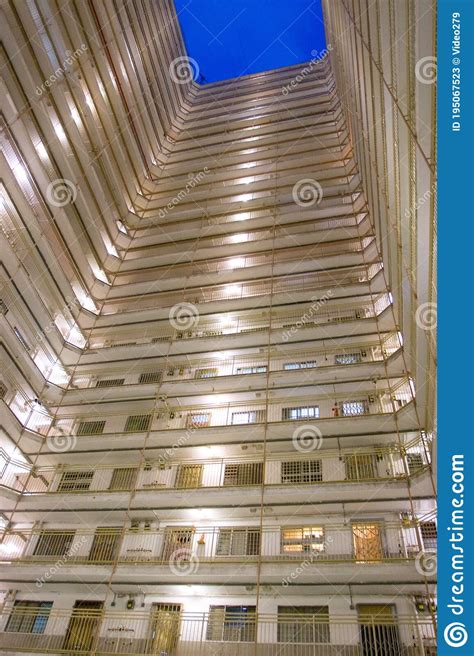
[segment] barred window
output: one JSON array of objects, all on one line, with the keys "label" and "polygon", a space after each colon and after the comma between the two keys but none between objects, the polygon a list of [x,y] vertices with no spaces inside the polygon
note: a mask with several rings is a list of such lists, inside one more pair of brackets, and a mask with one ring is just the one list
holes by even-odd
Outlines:
[{"label": "barred window", "polygon": [[216,367],[214,368],[205,368],[197,369],[195,373],[195,379],[213,378],[214,377],[218,376],[218,368]]},{"label": "barred window", "polygon": [[341,406],[342,408],[342,416],[350,416],[363,415],[368,414],[369,410],[367,401],[363,400],[356,400],[350,401],[342,402]]},{"label": "barred window", "polygon": [[94,435],[102,434],[105,427],[106,422],[103,420],[99,421],[81,421],[78,426],[78,429],[77,433],[79,436]]},{"label": "barred window", "polygon": [[0,382],[0,399],[5,399],[7,392],[7,386],[2,382]]},{"label": "barred window", "polygon": [[67,471],[62,474],[58,487],[58,491],[64,492],[65,491],[75,491],[88,490],[93,479],[94,471]]},{"label": "barred window", "polygon": [[281,535],[281,552],[284,553],[294,554],[324,552],[324,528],[320,526],[318,527],[296,527],[283,529]]},{"label": "barred window", "polygon": [[319,406],[302,406],[298,407],[291,407],[282,409],[282,420],[297,420],[309,418],[319,418]]},{"label": "barred window", "polygon": [[156,383],[161,381],[163,372],[160,370],[161,371],[157,371],[145,373],[140,374],[139,379],[139,383],[141,384],[152,383]]},{"label": "barred window", "polygon": [[424,465],[423,460],[422,453],[414,453],[407,453],[406,458],[409,471],[410,474],[414,474],[418,471],[423,468]]},{"label": "barred window", "polygon": [[138,469],[133,467],[128,467],[126,468],[120,468],[114,469],[109,487],[109,490],[113,491],[122,490],[131,490],[134,486],[138,471]]},{"label": "barred window", "polygon": [[361,480],[374,479],[376,476],[376,460],[374,455],[370,454],[352,454],[345,457],[346,478],[349,480]]},{"label": "barred window", "polygon": [[241,463],[237,464],[226,464],[224,472],[224,486],[240,486],[261,484],[263,477],[263,463]]},{"label": "barred window", "polygon": [[313,368],[317,366],[317,365],[316,361],[305,361],[301,362],[284,363],[283,368],[285,370],[297,370],[302,369]]},{"label": "barred window", "polygon": [[5,631],[12,632],[35,634],[43,634],[46,628],[50,610],[53,605],[52,601],[34,601],[20,600],[15,602],[8,620]]},{"label": "barred window", "polygon": [[260,552],[260,528],[226,528],[219,530],[219,534],[216,551],[216,556],[247,555],[258,555]]},{"label": "barred window", "polygon": [[317,460],[294,461],[282,462],[281,467],[281,481],[286,484],[299,483],[314,483],[323,481],[322,470],[322,460]]},{"label": "barred window", "polygon": [[266,373],[267,371],[267,366],[265,365],[258,365],[256,366],[238,367],[236,371],[237,374],[247,374]]},{"label": "barred window", "polygon": [[207,412],[198,412],[196,413],[192,413],[188,414],[187,419],[187,424],[186,422],[187,427],[196,428],[201,428],[209,426],[211,417],[211,414]]},{"label": "barred window", "polygon": [[64,556],[68,553],[73,541],[75,535],[75,531],[51,530],[44,530],[40,534],[34,550],[33,555],[38,556]]},{"label": "barred window", "polygon": [[420,523],[420,530],[423,541],[424,547],[426,551],[437,551],[437,527],[436,522],[432,521],[425,521]]},{"label": "barred window", "polygon": [[351,353],[339,354],[335,355],[335,364],[344,365],[360,363],[362,359],[360,351],[355,353]]},{"label": "barred window", "polygon": [[330,643],[329,612],[328,606],[278,606],[278,642],[283,643],[302,643],[307,644]]},{"label": "barred window", "polygon": [[195,488],[201,486],[203,466],[202,465],[196,464],[189,464],[185,465],[179,465],[175,486],[178,488]]},{"label": "barred window", "polygon": [[231,418],[231,423],[234,425],[250,424],[259,423],[263,422],[265,417],[265,410],[251,410],[253,411],[233,412]]},{"label": "barred window", "polygon": [[105,387],[109,387],[120,386],[124,384],[125,380],[124,378],[120,378],[116,379],[110,379],[100,380],[96,382],[96,387],[100,388]]},{"label": "barred window", "polygon": [[129,416],[126,422],[124,432],[138,432],[147,431],[151,423],[151,415],[141,415]]},{"label": "barred window", "polygon": [[256,621],[255,616],[256,610],[255,606],[218,606],[212,605],[209,609],[209,616],[206,636],[206,640],[215,641],[244,642],[254,642],[256,638]]}]

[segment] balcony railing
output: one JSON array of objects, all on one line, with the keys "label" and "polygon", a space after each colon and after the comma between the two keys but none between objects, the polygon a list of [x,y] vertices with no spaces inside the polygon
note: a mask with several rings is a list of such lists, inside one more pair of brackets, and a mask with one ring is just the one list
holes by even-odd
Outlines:
[{"label": "balcony railing", "polygon": [[4,529],[0,549],[0,562],[41,565],[46,562],[60,563],[60,567],[126,564],[165,566],[172,572],[182,564],[189,564],[188,573],[193,575],[201,566],[234,563],[250,564],[260,562],[264,564],[305,563],[305,568],[317,567],[325,563],[352,563],[356,565],[417,561],[424,554],[433,554],[436,550],[436,525],[430,514],[428,522],[406,517],[400,520],[386,521],[379,519],[354,519],[348,524],[294,517],[289,526],[231,525],[216,526],[176,525],[156,528],[152,522],[139,522],[127,527],[101,527],[93,530],[81,527],[67,529],[51,527],[41,529]]},{"label": "balcony railing", "polygon": [[4,652],[50,653],[59,654],[126,654],[130,656],[149,654],[169,656],[270,656],[277,654],[281,656],[364,656],[368,655],[393,656],[432,656],[436,654],[435,627],[429,615],[395,617],[392,606],[371,607],[367,612],[364,605],[358,606],[358,616],[330,617],[326,607],[314,608],[313,614],[295,609],[279,607],[277,615],[255,614],[255,606],[243,607],[240,612],[225,606],[212,607],[208,613],[184,613],[179,604],[155,604],[145,610],[116,611],[103,609],[102,602],[81,603],[86,607],[72,610],[26,607],[18,603],[5,608],[1,618],[0,647]]},{"label": "balcony railing", "polygon": [[139,492],[193,489],[210,489],[223,487],[274,486],[284,486],[290,488],[312,485],[325,486],[346,484],[351,485],[399,481],[422,474],[430,468],[428,441],[423,435],[402,446],[395,443],[387,446],[335,450],[329,449],[320,449],[306,454],[304,458],[293,451],[287,454],[267,454],[264,461],[262,456],[204,459],[180,459],[176,452],[140,463],[133,462],[117,465],[100,464],[92,469],[88,465],[35,467],[8,457],[6,453],[0,453],[1,470],[0,485],[27,495],[40,494],[85,494],[112,493],[134,491]]}]

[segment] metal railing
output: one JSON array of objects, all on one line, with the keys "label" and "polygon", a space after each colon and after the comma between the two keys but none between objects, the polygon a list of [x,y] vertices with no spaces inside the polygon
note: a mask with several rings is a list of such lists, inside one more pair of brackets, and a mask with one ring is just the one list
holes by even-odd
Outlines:
[{"label": "metal railing", "polygon": [[24,607],[19,603],[5,607],[1,618],[0,647],[4,652],[54,653],[59,654],[127,654],[131,656],[150,654],[169,656],[213,656],[225,654],[229,656],[314,656],[334,656],[343,654],[347,656],[434,656],[436,635],[433,620],[427,615],[394,617],[394,606],[371,607],[367,612],[364,605],[359,605],[354,616],[330,616],[326,607],[306,607],[302,611],[279,606],[277,615],[256,614],[254,606],[243,607],[240,612],[225,606],[211,606],[209,612],[199,613],[182,612],[180,604],[155,604],[144,610],[114,611],[103,608],[102,602],[83,603],[83,608],[67,609]]}]

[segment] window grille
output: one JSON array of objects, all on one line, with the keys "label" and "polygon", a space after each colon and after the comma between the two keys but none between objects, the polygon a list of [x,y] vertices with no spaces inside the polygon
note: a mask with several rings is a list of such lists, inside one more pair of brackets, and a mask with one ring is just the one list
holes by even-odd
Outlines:
[{"label": "window grille", "polygon": [[218,376],[218,369],[217,367],[215,368],[205,368],[197,369],[195,373],[195,379],[213,378],[214,377]]},{"label": "window grille", "polygon": [[324,551],[324,527],[294,527],[282,530],[281,539],[281,549],[282,553],[296,554],[307,553],[319,553]]},{"label": "window grille", "polygon": [[341,408],[342,416],[350,416],[363,415],[368,414],[369,410],[367,401],[363,400],[355,400],[353,401],[346,401],[341,404]]},{"label": "window grille", "polygon": [[278,606],[278,642],[283,643],[297,643],[312,644],[325,643],[330,643],[329,610],[327,606],[300,606],[296,607],[290,606]]},{"label": "window grille", "polygon": [[50,610],[53,605],[52,601],[33,601],[21,600],[15,602],[8,620],[5,631],[9,632],[35,634],[43,634],[47,624]]},{"label": "window grille", "polygon": [[109,490],[113,491],[122,490],[129,490],[133,488],[135,483],[136,478],[138,471],[138,469],[134,467],[129,467],[125,468],[120,468],[114,469],[109,487]]},{"label": "window grille", "polygon": [[79,423],[78,428],[77,434],[80,436],[91,435],[102,434],[104,430],[106,422],[103,420],[99,421],[83,421]]},{"label": "window grille", "polygon": [[349,480],[367,480],[376,478],[376,459],[374,455],[370,454],[352,454],[345,457],[346,478]]},{"label": "window grille", "polygon": [[233,425],[248,424],[260,423],[264,421],[265,417],[265,410],[254,410],[252,411],[233,412],[231,418],[231,422]]},{"label": "window grille", "polygon": [[62,474],[58,487],[58,491],[62,492],[69,491],[75,491],[88,490],[93,479],[94,471],[69,471]]},{"label": "window grille", "polygon": [[319,418],[319,406],[299,406],[301,407],[282,408],[282,420],[297,420],[309,418]]},{"label": "window grille", "polygon": [[351,364],[360,363],[362,359],[359,351],[355,353],[351,353],[341,354],[335,355],[335,364],[342,365],[346,365]]},{"label": "window grille", "polygon": [[236,486],[257,485],[262,483],[263,477],[263,463],[241,463],[237,464],[225,464],[223,486]]},{"label": "window grille", "polygon": [[149,429],[151,422],[151,415],[147,414],[148,415],[138,415],[130,416],[127,418],[124,430],[126,432],[139,432],[146,431]]},{"label": "window grille", "polygon": [[209,609],[209,616],[206,636],[206,640],[213,641],[246,642],[255,642],[256,638],[256,621],[255,614],[256,610],[255,606],[221,606],[211,605]]},{"label": "window grille", "polygon": [[190,465],[179,465],[175,486],[179,488],[195,488],[200,487],[202,479],[202,473],[203,469],[202,465],[188,464]]},{"label": "window grille", "polygon": [[161,371],[156,371],[154,372],[144,373],[140,374],[139,379],[139,383],[156,383],[161,381],[163,372]]},{"label": "window grille", "polygon": [[421,536],[423,540],[424,547],[426,551],[437,551],[437,527],[436,522],[432,521],[425,521],[420,523],[420,528]]},{"label": "window grille", "polygon": [[8,390],[6,386],[3,382],[0,382],[0,399],[5,399],[6,395]]},{"label": "window grille", "polygon": [[265,365],[260,365],[262,366],[257,366],[241,367],[237,368],[237,374],[247,374],[266,373],[267,371],[267,366]]},{"label": "window grille", "polygon": [[108,387],[120,386],[124,384],[125,380],[124,378],[120,378],[118,379],[111,379],[101,380],[97,381],[96,386],[97,388]]},{"label": "window grille", "polygon": [[422,454],[420,453],[407,453],[406,458],[409,471],[410,474],[414,474],[418,472],[424,466]]},{"label": "window grille", "polygon": [[283,484],[314,483],[323,481],[322,470],[322,460],[308,460],[306,461],[290,461],[281,463],[281,480]]},{"label": "window grille", "polygon": [[317,365],[316,361],[305,361],[301,362],[296,362],[286,363],[283,365],[283,369],[286,370],[297,370],[302,369],[313,368],[317,366]]},{"label": "window grille", "polygon": [[210,413],[190,413],[187,417],[187,421],[186,423],[187,427],[194,428],[201,428],[209,426],[211,417]]},{"label": "window grille", "polygon": [[34,552],[34,556],[64,556],[68,553],[73,541],[75,533],[74,531],[52,530],[47,530],[40,533],[39,538],[35,547]]},{"label": "window grille", "polygon": [[260,529],[248,528],[227,528],[219,530],[219,534],[216,551],[216,556],[247,555],[258,555],[260,552]]}]

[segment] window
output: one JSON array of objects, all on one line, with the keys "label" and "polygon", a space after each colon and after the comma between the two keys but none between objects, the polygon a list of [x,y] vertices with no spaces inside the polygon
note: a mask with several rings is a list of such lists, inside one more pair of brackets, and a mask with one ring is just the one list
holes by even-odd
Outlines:
[{"label": "window", "polygon": [[354,524],[352,527],[353,534],[354,554],[357,561],[374,561],[381,560],[383,556],[382,539],[382,534],[380,524]]},{"label": "window", "polygon": [[151,422],[151,415],[137,415],[133,416],[129,416],[126,422],[124,432],[139,432],[146,431],[149,429]]},{"label": "window", "polygon": [[105,421],[81,421],[78,426],[77,434],[80,436],[93,435],[102,434],[105,427]]},{"label": "window", "polygon": [[205,368],[197,369],[195,373],[195,379],[199,379],[212,378],[218,376],[218,368],[216,367],[214,368]]},{"label": "window", "polygon": [[196,428],[201,428],[209,426],[211,417],[210,413],[190,413],[187,417],[187,427]]},{"label": "window", "polygon": [[420,453],[407,453],[406,457],[407,459],[407,463],[410,474],[414,474],[418,472],[424,466],[422,454]]},{"label": "window", "polygon": [[0,382],[0,399],[5,399],[7,392],[8,391],[6,385],[2,382]]},{"label": "window", "polygon": [[322,472],[322,460],[306,460],[304,461],[296,461],[282,462],[281,467],[281,481],[286,484],[299,483],[314,483],[323,481]]},{"label": "window", "polygon": [[313,368],[317,366],[317,365],[316,361],[304,361],[302,362],[298,362],[286,363],[283,365],[283,369],[286,370],[295,370]]},{"label": "window", "polygon": [[349,416],[364,415],[369,412],[368,404],[364,399],[359,401],[350,401],[342,402],[341,407],[342,416]]},{"label": "window", "polygon": [[303,406],[299,407],[283,408],[282,411],[282,420],[297,420],[309,418],[319,418],[319,406]]},{"label": "window", "polygon": [[267,371],[267,367],[266,365],[262,365],[260,366],[259,366],[238,367],[236,371],[237,374],[249,374],[266,373]]},{"label": "window", "polygon": [[358,353],[353,353],[339,354],[335,355],[335,364],[342,365],[361,363],[361,353],[357,352]]},{"label": "window", "polygon": [[156,371],[154,372],[144,373],[140,374],[138,383],[142,384],[151,383],[156,383],[161,381],[162,377],[162,371]]},{"label": "window", "polygon": [[313,553],[320,553],[324,551],[324,531],[323,527],[295,527],[282,530],[281,539],[282,540],[281,549],[282,553],[290,554]]},{"label": "window", "polygon": [[231,423],[234,425],[250,424],[263,422],[265,417],[265,410],[250,410],[252,411],[237,412],[233,412],[231,418]]},{"label": "window", "polygon": [[254,642],[256,638],[255,606],[210,606],[206,638],[207,640],[216,641],[243,642]]},{"label": "window", "polygon": [[290,606],[278,606],[278,642],[283,643],[303,643],[307,644],[326,643],[330,643],[329,614],[329,610],[327,606],[300,606],[296,607]]},{"label": "window", "polygon": [[420,528],[421,536],[423,540],[423,544],[426,551],[437,551],[437,524],[433,521],[425,521],[420,523]]},{"label": "window", "polygon": [[216,551],[216,556],[247,555],[258,555],[260,551],[260,529],[248,528],[227,528],[225,529],[220,529]]},{"label": "window", "polygon": [[97,381],[96,386],[96,387],[100,388],[101,387],[107,387],[120,386],[124,384],[125,380],[124,378],[119,378],[117,379],[111,379],[101,380]]},{"label": "window", "polygon": [[376,460],[374,455],[368,454],[352,454],[345,457],[346,480],[364,480],[376,478]]},{"label": "window", "polygon": [[69,471],[62,474],[58,487],[58,491],[64,492],[65,491],[75,491],[88,490],[92,481],[94,473],[93,471]]},{"label": "window", "polygon": [[131,490],[134,486],[138,470],[137,468],[130,467],[132,468],[120,468],[114,469],[109,487],[109,490],[113,491],[122,490]]},{"label": "window", "polygon": [[38,556],[64,556],[68,553],[73,541],[75,535],[75,531],[49,530],[44,530],[40,534],[34,550],[33,555]]},{"label": "window", "polygon": [[20,600],[15,602],[14,606],[11,611],[6,627],[6,632],[12,632],[36,634],[40,634],[44,633],[47,623],[49,615],[53,602],[47,601],[24,601]]},{"label": "window", "polygon": [[242,463],[238,464],[226,464],[224,472],[224,486],[240,486],[261,484],[263,475],[263,463]]},{"label": "window", "polygon": [[15,326],[13,329],[13,331],[17,338],[25,349],[28,351],[32,350],[31,349],[29,345],[24,336],[19,329]]},{"label": "window", "polygon": [[176,481],[176,485],[177,488],[195,488],[200,487],[202,478],[202,465],[193,465],[179,465]]}]

